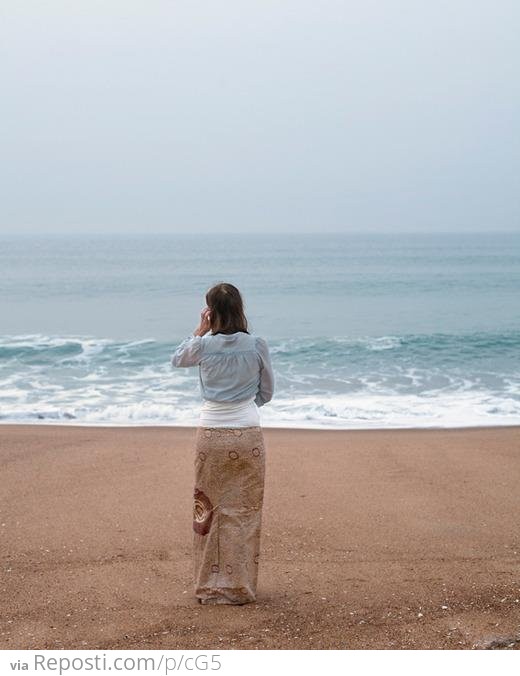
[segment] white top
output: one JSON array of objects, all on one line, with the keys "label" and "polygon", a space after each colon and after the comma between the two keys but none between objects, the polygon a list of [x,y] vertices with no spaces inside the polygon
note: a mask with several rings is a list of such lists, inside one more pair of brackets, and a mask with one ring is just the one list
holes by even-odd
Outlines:
[{"label": "white top", "polygon": [[255,402],[255,397],[246,400],[235,402],[222,402],[207,400],[204,401],[200,410],[199,425],[205,427],[241,427],[260,426],[260,420],[258,408]]}]

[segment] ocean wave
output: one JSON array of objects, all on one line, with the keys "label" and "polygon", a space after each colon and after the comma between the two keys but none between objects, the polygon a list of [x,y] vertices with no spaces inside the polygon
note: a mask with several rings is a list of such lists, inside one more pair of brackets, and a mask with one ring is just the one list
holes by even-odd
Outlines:
[{"label": "ocean wave", "polygon": [[[480,334],[416,334],[355,337],[341,336],[319,338],[302,336],[269,341],[276,381],[275,400],[261,409],[264,424],[269,426],[358,428],[362,427],[490,425],[520,424],[520,332]],[[200,400],[197,369],[172,369],[169,361],[172,351],[182,339],[158,342],[152,338],[121,340],[92,336],[53,336],[31,334],[0,337],[0,422],[50,422],[86,424],[196,424]]]},{"label": "ocean wave", "polygon": [[[458,427],[520,425],[520,401],[495,397],[488,393],[458,393],[449,397],[380,396],[334,397],[318,400],[312,397],[279,398],[260,409],[262,425],[266,427],[299,427],[319,429],[335,428],[340,429]],[[26,402],[2,411],[0,422],[38,422],[103,425],[198,425],[199,401],[173,403],[142,400],[141,401],[93,404],[89,407],[63,407],[48,405],[29,406]]]}]

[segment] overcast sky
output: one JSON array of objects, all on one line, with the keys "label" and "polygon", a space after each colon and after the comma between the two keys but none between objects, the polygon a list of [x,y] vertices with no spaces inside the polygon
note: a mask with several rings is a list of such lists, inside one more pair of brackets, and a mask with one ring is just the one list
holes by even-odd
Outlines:
[{"label": "overcast sky", "polygon": [[499,0],[343,0],[139,0],[2,0],[0,11],[1,144],[0,153],[0,232],[156,231],[161,232],[263,230],[317,231],[402,230],[520,230],[520,2]]}]

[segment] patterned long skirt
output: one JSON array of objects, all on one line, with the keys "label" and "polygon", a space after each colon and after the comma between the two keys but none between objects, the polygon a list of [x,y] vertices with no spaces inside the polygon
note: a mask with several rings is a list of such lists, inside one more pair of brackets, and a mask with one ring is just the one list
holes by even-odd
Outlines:
[{"label": "patterned long skirt", "polygon": [[195,595],[203,604],[242,604],[255,601],[258,575],[265,468],[265,449],[262,428],[258,426],[237,428],[199,427],[196,433],[194,506],[193,513],[193,554]]}]

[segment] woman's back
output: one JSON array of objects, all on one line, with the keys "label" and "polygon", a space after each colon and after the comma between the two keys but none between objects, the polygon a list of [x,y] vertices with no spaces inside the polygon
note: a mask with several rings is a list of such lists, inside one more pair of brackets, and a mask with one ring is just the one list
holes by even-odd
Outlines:
[{"label": "woman's back", "polygon": [[274,379],[267,342],[261,337],[240,331],[232,334],[208,333],[202,336],[190,336],[179,345],[172,357],[172,365],[178,367],[199,365],[199,382],[202,396],[205,400],[219,402],[235,402],[253,398],[257,406],[261,406],[271,400],[274,387]]}]

